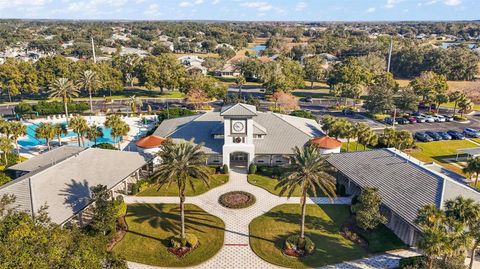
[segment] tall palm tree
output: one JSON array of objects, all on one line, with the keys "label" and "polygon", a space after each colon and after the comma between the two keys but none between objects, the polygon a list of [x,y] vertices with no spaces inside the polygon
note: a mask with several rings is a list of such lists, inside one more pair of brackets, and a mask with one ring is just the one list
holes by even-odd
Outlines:
[{"label": "tall palm tree", "polygon": [[0,137],[0,149],[3,153],[5,164],[5,166],[8,166],[8,159],[7,155],[13,150],[12,140],[10,138],[6,137]]},{"label": "tall palm tree", "polygon": [[348,124],[345,129],[345,131],[343,135],[344,138],[347,139],[347,151],[348,153],[350,149],[349,144],[350,146],[350,140],[353,139],[357,138],[358,134],[356,128],[350,124]]},{"label": "tall palm tree", "polygon": [[301,197],[300,202],[302,213],[300,238],[304,238],[306,206],[307,193],[311,192],[315,197],[317,188],[330,198],[336,197],[335,179],[327,172],[330,170],[330,166],[326,160],[329,155],[322,155],[316,147],[312,146],[308,146],[307,148],[301,149],[297,147],[294,150],[295,155],[291,157],[291,167],[290,172],[286,173],[278,183],[275,188],[280,190],[280,195],[287,194],[289,199],[298,186],[301,192]]},{"label": "tall palm tree", "polygon": [[471,157],[473,158],[469,158],[467,162],[467,165],[462,169],[463,173],[473,176],[475,176],[475,187],[477,187],[478,182],[480,175],[480,157]]},{"label": "tall palm tree", "polygon": [[456,199],[447,201],[445,205],[445,211],[447,216],[459,222],[468,228],[468,235],[473,241],[471,245],[470,252],[471,257],[469,267],[469,269],[473,269],[473,263],[475,256],[475,251],[480,243],[480,204],[476,202],[472,199],[467,199],[459,196]]},{"label": "tall palm tree", "polygon": [[50,141],[55,138],[55,130],[52,123],[40,123],[36,129],[35,130],[35,137],[38,139],[45,139],[48,150],[50,150]]},{"label": "tall palm tree", "polygon": [[68,133],[67,127],[66,124],[61,123],[57,123],[53,125],[53,127],[55,131],[55,135],[58,141],[59,146],[61,146],[61,139],[62,135],[67,135]]},{"label": "tall palm tree", "polygon": [[75,116],[77,117],[73,117],[69,125],[69,127],[73,129],[73,131],[77,134],[77,138],[78,144],[79,147],[83,145],[84,147],[84,137],[85,133],[88,128],[87,120],[80,116]]},{"label": "tall palm tree", "polygon": [[77,97],[79,93],[79,89],[75,87],[75,86],[71,81],[66,78],[61,77],[63,78],[58,78],[54,80],[54,82],[50,85],[49,96],[51,98],[61,98],[64,104],[64,107],[67,124],[68,124],[68,103],[72,98]]},{"label": "tall palm tree", "polygon": [[163,161],[158,167],[152,178],[153,181],[159,184],[159,187],[166,185],[167,187],[174,183],[178,187],[179,193],[181,217],[181,238],[185,238],[185,214],[184,210],[185,194],[185,189],[187,185],[190,185],[193,190],[195,190],[194,180],[199,180],[209,187],[209,175],[207,167],[205,165],[206,156],[201,150],[201,145],[194,144],[193,142],[174,143],[168,140],[162,144],[158,157]]},{"label": "tall palm tree", "polygon": [[97,138],[105,136],[104,135],[103,130],[101,127],[94,124],[90,126],[89,125],[85,133],[86,138],[91,141],[94,141],[94,145],[98,144],[97,143]]},{"label": "tall palm tree", "polygon": [[92,93],[96,88],[99,82],[96,75],[95,71],[89,70],[87,70],[82,73],[80,78],[78,82],[78,87],[85,90],[89,94],[90,112],[93,113]]},{"label": "tall palm tree", "polygon": [[14,141],[16,150],[18,156],[20,156],[20,152],[18,142],[18,138],[20,138],[22,136],[26,135],[27,131],[27,128],[23,123],[16,121],[12,122],[8,122],[8,123],[10,126],[11,139]]},{"label": "tall palm tree", "polygon": [[107,128],[111,128],[111,134],[113,138],[114,142],[115,145],[116,143],[119,150],[120,148],[121,137],[127,135],[130,130],[130,128],[128,124],[123,121],[120,117],[120,116],[114,114],[107,117],[106,122],[105,120],[105,125]]},{"label": "tall palm tree", "polygon": [[358,150],[358,145],[360,144],[364,145],[364,150],[365,148],[365,144],[362,143],[364,143],[368,140],[369,132],[371,132],[371,131],[368,125],[364,123],[358,123],[353,127],[356,129],[357,137],[358,138],[356,146],[356,150]]}]

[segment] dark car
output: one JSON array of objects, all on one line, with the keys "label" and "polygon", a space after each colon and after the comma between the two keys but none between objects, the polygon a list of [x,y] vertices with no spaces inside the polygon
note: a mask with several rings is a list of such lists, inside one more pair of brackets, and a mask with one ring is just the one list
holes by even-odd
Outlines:
[{"label": "dark car", "polygon": [[398,121],[393,119],[392,117],[386,117],[384,120],[385,123],[391,125],[399,124],[398,123]]},{"label": "dark car", "polygon": [[313,102],[313,98],[310,96],[308,96],[304,98],[303,101],[309,103]]},{"label": "dark car", "polygon": [[429,142],[433,141],[433,138],[428,135],[425,133],[421,132],[417,132],[416,134],[415,132],[414,138],[418,140],[418,141],[425,142]]},{"label": "dark car", "polygon": [[461,140],[465,139],[465,136],[461,133],[457,131],[451,130],[450,130],[446,133],[452,137],[452,139]]},{"label": "dark car", "polygon": [[408,124],[410,123],[408,119],[404,118],[400,118],[397,120],[398,124],[403,124],[401,125]]},{"label": "dark car", "polygon": [[354,115],[354,112],[350,109],[343,109],[342,112],[343,115],[350,116]]},{"label": "dark car", "polygon": [[436,132],[428,131],[424,133],[426,134],[432,138],[436,141],[442,140],[442,137]]},{"label": "dark car", "polygon": [[453,138],[446,132],[438,132],[436,133],[442,137],[442,140],[450,140]]}]

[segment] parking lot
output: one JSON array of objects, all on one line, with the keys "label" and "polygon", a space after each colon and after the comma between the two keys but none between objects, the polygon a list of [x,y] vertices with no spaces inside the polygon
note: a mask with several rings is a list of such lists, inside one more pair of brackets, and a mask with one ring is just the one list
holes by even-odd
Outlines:
[{"label": "parking lot", "polygon": [[470,122],[461,123],[463,122],[446,122],[424,123],[417,123],[401,125],[396,125],[396,130],[407,130],[413,133],[417,132],[434,131],[444,131],[453,130],[463,132],[464,128],[471,128],[480,129],[480,115],[473,115],[468,117]]}]

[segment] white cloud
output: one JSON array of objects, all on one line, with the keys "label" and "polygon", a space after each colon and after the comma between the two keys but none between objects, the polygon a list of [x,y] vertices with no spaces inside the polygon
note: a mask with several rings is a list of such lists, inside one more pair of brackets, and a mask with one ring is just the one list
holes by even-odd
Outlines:
[{"label": "white cloud", "polygon": [[296,5],[295,10],[296,11],[302,11],[308,6],[307,3],[303,2],[300,2]]},{"label": "white cloud", "polygon": [[193,4],[189,2],[185,1],[184,1],[180,3],[179,6],[180,7],[184,8],[193,6]]},{"label": "white cloud", "polygon": [[463,2],[460,0],[445,0],[444,3],[445,5],[452,6],[457,6],[461,4]]},{"label": "white cloud", "polygon": [[195,4],[200,4],[204,3],[204,0],[195,0],[194,3]]},{"label": "white cloud", "polygon": [[366,12],[369,13],[373,12],[377,9],[373,7],[371,7],[367,9]]},{"label": "white cloud", "polygon": [[213,0],[212,3],[213,5],[217,5],[216,4],[220,3],[220,0]]},{"label": "white cloud", "polygon": [[387,0],[387,2],[385,6],[387,8],[391,8],[395,7],[398,3],[402,2],[404,0]]},{"label": "white cloud", "polygon": [[240,5],[249,8],[256,9],[259,11],[268,11],[272,9],[273,7],[272,5],[266,2],[245,2]]}]

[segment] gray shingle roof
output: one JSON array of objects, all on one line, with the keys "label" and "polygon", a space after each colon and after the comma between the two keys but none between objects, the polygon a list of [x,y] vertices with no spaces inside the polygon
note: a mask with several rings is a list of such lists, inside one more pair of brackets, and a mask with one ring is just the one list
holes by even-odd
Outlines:
[{"label": "gray shingle roof", "polygon": [[[297,117],[285,116],[273,113],[258,112],[256,117],[253,118],[254,124],[254,134],[267,134],[263,139],[255,139],[254,142],[256,154],[292,154],[292,149],[296,146],[301,147],[307,143],[313,137],[322,135],[319,125],[313,120]],[[219,112],[209,112],[196,117],[188,117],[166,120],[160,124],[154,134],[165,137],[170,137],[175,141],[188,141],[193,139],[193,142],[198,144],[203,143],[203,149],[205,153],[210,154],[214,153],[221,154],[224,142],[224,139],[214,139],[213,134],[223,134],[224,119]]]},{"label": "gray shingle roof", "polygon": [[400,216],[406,221],[413,225],[419,209],[423,206],[429,204],[434,204],[439,208],[442,200],[443,178],[409,161],[387,149],[378,149],[380,150],[362,151],[338,154],[334,154],[329,157],[328,161],[342,173],[349,178],[356,184],[362,188],[369,187],[377,187],[381,196],[383,204],[388,207]]},{"label": "gray shingle roof", "polygon": [[[141,167],[146,164],[146,160],[139,153],[131,152],[88,148],[52,166],[45,167],[25,175],[5,185],[0,187],[0,195],[7,194],[14,194],[17,198],[15,206],[30,213],[36,213],[44,204],[48,205],[47,211],[52,221],[61,224],[80,211],[90,203],[90,188],[99,184],[105,185],[110,189],[119,183]],[[41,155],[28,160],[35,161],[34,158],[42,158]]]},{"label": "gray shingle roof", "polygon": [[228,106],[223,106],[220,113],[221,116],[255,116],[257,115],[257,111],[255,106],[250,105],[246,104],[238,103],[237,104],[227,105]]},{"label": "gray shingle roof", "polygon": [[30,159],[27,161],[9,167],[9,170],[13,170],[31,172],[45,167],[50,166],[74,155],[86,149],[85,148],[72,146],[62,146],[49,151]]}]

